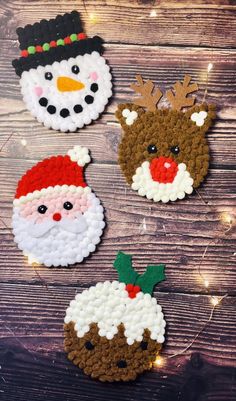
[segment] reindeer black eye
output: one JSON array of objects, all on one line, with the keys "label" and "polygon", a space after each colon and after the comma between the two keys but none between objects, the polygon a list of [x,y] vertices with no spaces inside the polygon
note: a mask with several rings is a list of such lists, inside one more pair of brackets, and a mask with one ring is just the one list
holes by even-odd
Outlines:
[{"label": "reindeer black eye", "polygon": [[78,74],[80,71],[79,67],[76,65],[74,65],[74,67],[73,65],[71,69],[74,74]]},{"label": "reindeer black eye", "polygon": [[52,80],[53,78],[53,76],[51,72],[46,72],[45,75],[45,79],[48,80]]},{"label": "reindeer black eye", "polygon": [[147,150],[149,154],[152,154],[157,152],[157,148],[156,145],[152,144],[150,144],[149,146],[148,144]]},{"label": "reindeer black eye", "polygon": [[67,210],[71,210],[73,208],[73,204],[70,202],[68,201],[64,203],[63,207]]},{"label": "reindeer black eye", "polygon": [[146,341],[141,341],[140,346],[142,350],[147,350],[148,344]]},{"label": "reindeer black eye", "polygon": [[93,350],[94,349],[94,345],[89,341],[86,341],[85,344],[85,348],[88,350]]},{"label": "reindeer black eye", "polygon": [[38,208],[38,212],[41,214],[45,214],[47,210],[47,207],[44,205],[40,205]]},{"label": "reindeer black eye", "polygon": [[180,150],[178,146],[172,146],[170,149],[171,152],[176,155],[180,152]]}]

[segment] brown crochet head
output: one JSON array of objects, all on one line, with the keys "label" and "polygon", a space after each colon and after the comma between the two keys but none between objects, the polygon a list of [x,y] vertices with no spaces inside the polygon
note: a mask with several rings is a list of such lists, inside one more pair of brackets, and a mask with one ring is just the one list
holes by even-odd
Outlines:
[{"label": "brown crochet head", "polygon": [[[209,164],[209,149],[205,136],[215,117],[214,106],[205,103],[194,105],[195,96],[188,97],[189,94],[198,90],[197,84],[190,84],[191,77],[186,75],[182,83],[178,81],[174,85],[174,91],[168,90],[165,95],[172,107],[170,108],[157,109],[157,105],[162,96],[160,89],[154,90],[154,84],[149,80],[144,83],[142,76],[136,76],[138,84],[132,84],[131,88],[142,96],[135,99],[133,103],[120,104],[116,113],[118,119],[123,129],[124,134],[119,147],[119,163],[127,181],[133,189],[138,191],[139,195],[158,201],[166,202],[184,198],[186,194],[191,194],[194,188],[198,187],[208,172]],[[182,108],[192,107],[183,113]]]}]

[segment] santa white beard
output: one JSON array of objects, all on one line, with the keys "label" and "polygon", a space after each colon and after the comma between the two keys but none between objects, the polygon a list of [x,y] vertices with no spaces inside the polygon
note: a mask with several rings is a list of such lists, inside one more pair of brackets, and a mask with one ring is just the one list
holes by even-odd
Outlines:
[{"label": "santa white beard", "polygon": [[186,166],[183,162],[178,165],[178,171],[172,183],[160,183],[153,180],[150,171],[150,164],[148,161],[144,161],[141,166],[137,168],[135,173],[133,177],[132,189],[137,190],[140,196],[145,196],[149,199],[152,199],[156,202],[162,201],[164,203],[171,201],[175,201],[178,199],[183,199],[186,194],[191,194],[193,190],[193,180],[190,175],[190,173],[186,170]]},{"label": "santa white beard", "polygon": [[103,209],[98,198],[92,192],[90,200],[91,205],[83,215],[80,213],[76,219],[62,218],[60,222],[56,222],[51,219],[43,223],[36,223],[20,216],[20,207],[16,205],[13,209],[13,216],[12,220],[13,232],[15,236],[15,241],[23,252],[32,262],[46,265],[48,267],[68,266],[68,265],[82,262],[85,257],[95,250],[96,246],[99,242],[105,225]]}]

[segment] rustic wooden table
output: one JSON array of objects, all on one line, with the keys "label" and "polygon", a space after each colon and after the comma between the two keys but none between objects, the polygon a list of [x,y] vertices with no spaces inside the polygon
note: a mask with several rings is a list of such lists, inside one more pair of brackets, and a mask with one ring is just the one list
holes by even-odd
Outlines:
[{"label": "rustic wooden table", "polygon": [[[1,149],[0,168],[1,186],[0,190],[1,278],[1,346],[0,395],[4,401],[65,401],[143,400],[176,401],[236,401],[236,346],[235,285],[236,281],[235,260],[235,232],[233,227],[226,233],[228,214],[232,215],[235,201],[236,104],[235,100],[236,80],[235,74],[236,64],[235,42],[236,38],[236,4],[234,0],[156,1],[103,0],[99,1],[0,0],[0,117]],[[218,119],[208,135],[211,152],[211,168],[207,179],[199,191],[187,199],[171,204],[155,204],[140,197],[127,186],[117,164],[117,147],[120,140],[121,130],[113,116],[118,102],[131,100],[133,95],[129,86],[137,72],[151,79],[164,90],[188,72],[200,86],[197,99],[202,100],[207,82],[207,67],[210,62],[214,66],[209,74],[207,99],[218,106]],[[117,275],[111,266],[118,249],[133,254],[136,268],[141,272],[148,263],[162,262],[166,264],[166,281],[159,285],[154,295],[163,307],[168,324],[167,339],[162,355],[164,359],[162,366],[140,377],[136,382],[124,384],[102,384],[88,378],[68,361],[63,351],[63,319],[66,307],[75,294],[99,281],[116,279]],[[66,134],[49,131],[33,119],[22,101],[18,79],[11,65],[11,60],[19,55],[15,29],[43,18],[49,18],[73,9],[80,11],[88,35],[98,34],[105,39],[106,57],[112,69],[114,81],[114,95],[106,111],[98,121],[74,134]],[[21,175],[38,160],[54,154],[63,154],[76,143],[89,146],[94,162],[86,169],[86,179],[101,199],[106,210],[107,226],[103,240],[96,253],[82,264],[68,269],[51,269],[29,266],[13,241],[11,230],[12,201],[17,182]],[[228,294],[216,308],[212,319],[187,352],[173,358],[168,357],[183,350],[193,339],[209,318],[212,306],[210,296],[199,277],[198,270],[200,260],[202,273],[209,282],[210,294],[221,296]],[[22,146],[21,139],[27,140],[27,146]]]}]

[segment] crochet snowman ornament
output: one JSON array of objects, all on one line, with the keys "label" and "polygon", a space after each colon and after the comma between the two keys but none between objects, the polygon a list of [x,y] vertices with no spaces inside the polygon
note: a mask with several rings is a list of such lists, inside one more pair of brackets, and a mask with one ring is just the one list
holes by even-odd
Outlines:
[{"label": "crochet snowman ornament", "polygon": [[114,263],[119,275],[119,281],[99,283],[76,295],[75,300],[71,301],[64,320],[65,344],[65,350],[68,354],[68,358],[77,366],[84,370],[85,374],[101,381],[125,381],[134,380],[138,374],[150,369],[164,343],[165,323],[161,306],[157,304],[156,299],[151,296],[154,285],[164,279],[164,265],[148,266],[145,273],[140,276],[132,267],[132,260],[130,255],[119,252]]},{"label": "crochet snowman ornament", "polygon": [[21,91],[27,107],[34,117],[48,128],[65,132],[74,131],[96,120],[105,107],[112,92],[111,76],[108,65],[102,55],[102,41],[100,37],[87,38],[82,29],[80,16],[77,10],[63,15],[59,15],[54,19],[40,21],[17,29],[21,52],[21,57],[12,61],[16,73],[20,78]]},{"label": "crochet snowman ornament", "polygon": [[48,266],[67,266],[71,264],[82,262],[90,253],[95,251],[96,246],[100,241],[104,226],[104,212],[99,200],[87,185],[83,177],[83,166],[91,161],[86,147],[76,146],[64,156],[60,155],[45,159],[34,166],[23,175],[18,184],[13,205],[13,216],[12,223],[15,240],[18,246],[29,259],[30,264],[34,262]]}]

